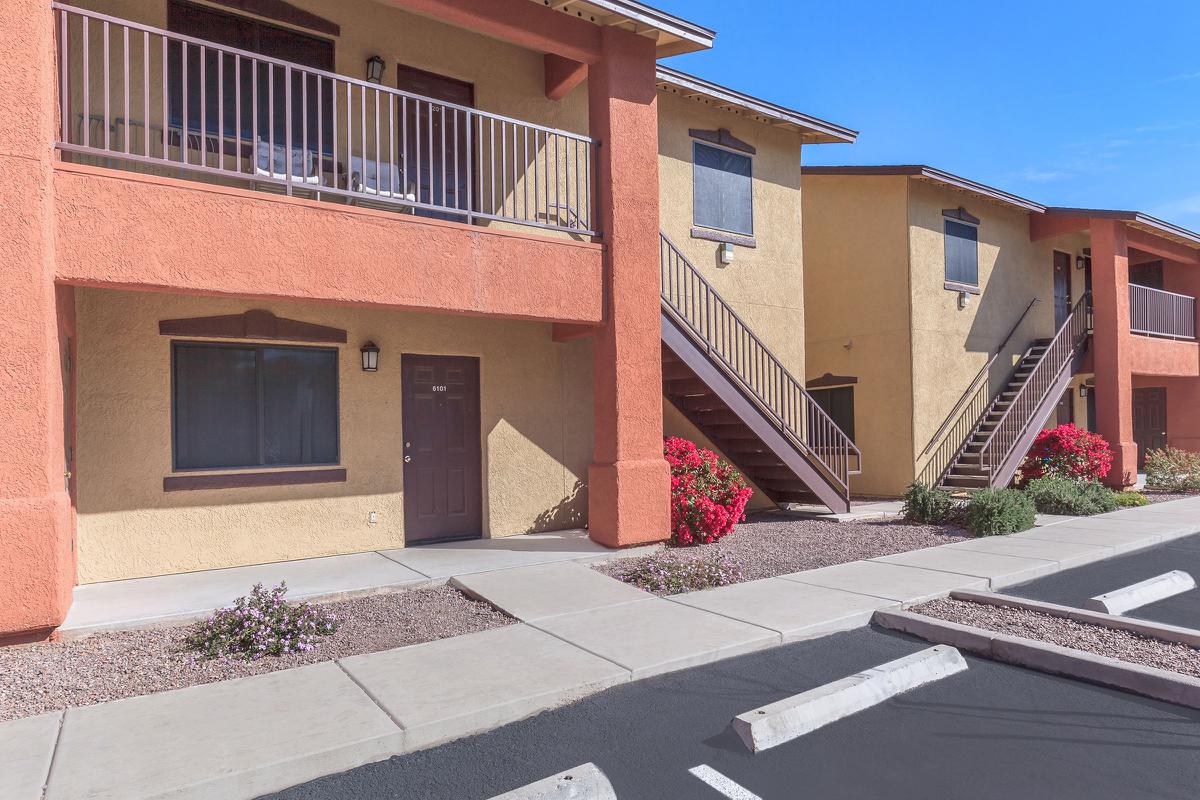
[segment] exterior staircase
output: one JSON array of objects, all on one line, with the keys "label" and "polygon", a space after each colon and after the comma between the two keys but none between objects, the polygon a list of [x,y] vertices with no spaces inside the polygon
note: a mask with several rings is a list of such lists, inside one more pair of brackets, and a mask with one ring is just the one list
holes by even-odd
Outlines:
[{"label": "exterior staircase", "polygon": [[1037,435],[1056,407],[1063,393],[1080,366],[1088,343],[1090,296],[1085,294],[1076,304],[1053,338],[1035,340],[1021,358],[1009,381],[993,399],[975,424],[938,482],[941,488],[952,491],[970,491],[1008,486]]},{"label": "exterior staircase", "polygon": [[861,455],[855,445],[669,239],[663,233],[660,244],[663,394],[775,503],[821,503],[837,513],[849,512],[849,476],[860,472]]}]

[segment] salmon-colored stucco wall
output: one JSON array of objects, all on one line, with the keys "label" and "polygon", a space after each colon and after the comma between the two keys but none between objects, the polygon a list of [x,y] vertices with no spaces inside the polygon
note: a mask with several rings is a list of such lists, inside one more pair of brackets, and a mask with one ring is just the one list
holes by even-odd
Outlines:
[{"label": "salmon-colored stucco wall", "polygon": [[[494,537],[579,526],[586,522],[586,472],[592,449],[591,342],[553,343],[549,324],[277,301],[267,302],[77,288],[78,398],[79,580],[89,582],[404,546],[400,357],[407,353],[479,357],[485,535]],[[348,470],[346,483],[163,492],[163,478],[172,475],[170,345],[173,337],[158,335],[158,320],[238,313],[262,307],[280,316],[347,330],[348,343],[339,346],[339,414],[340,466]],[[379,372],[364,373],[358,348],[369,339],[381,347]],[[379,513],[376,524],[368,521],[370,511]]]}]

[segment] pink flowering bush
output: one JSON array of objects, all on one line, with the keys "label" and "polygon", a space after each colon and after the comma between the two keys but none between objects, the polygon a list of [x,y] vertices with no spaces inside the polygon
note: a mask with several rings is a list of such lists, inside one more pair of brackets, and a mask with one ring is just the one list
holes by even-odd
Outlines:
[{"label": "pink flowering bush", "polygon": [[737,563],[724,554],[712,555],[710,551],[705,551],[703,556],[685,555],[679,551],[664,551],[640,558],[623,560],[617,563],[609,574],[618,580],[659,595],[668,595],[701,590],[734,584],[746,580]]},{"label": "pink flowering bush", "polygon": [[664,455],[670,466],[671,478],[671,543],[683,546],[714,542],[731,532],[744,518],[745,507],[753,493],[733,467],[708,450],[698,448],[693,442],[677,437],[669,437],[664,440]]},{"label": "pink flowering bush", "polygon": [[255,660],[264,656],[277,656],[308,651],[317,646],[320,637],[333,634],[337,628],[336,617],[305,602],[293,605],[285,602],[286,584],[282,582],[268,592],[260,582],[253,586],[250,595],[237,598],[232,606],[219,609],[208,619],[196,625],[186,640],[185,645],[205,658],[232,658]]},{"label": "pink flowering bush", "polygon": [[1069,423],[1039,433],[1020,468],[1022,484],[1037,478],[1055,477],[1078,481],[1099,481],[1108,475],[1113,461],[1113,454],[1107,441],[1100,436]]}]

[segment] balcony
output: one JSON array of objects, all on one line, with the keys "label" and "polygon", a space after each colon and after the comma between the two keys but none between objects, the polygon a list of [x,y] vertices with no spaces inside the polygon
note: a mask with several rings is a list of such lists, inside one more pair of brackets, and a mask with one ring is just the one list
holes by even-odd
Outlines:
[{"label": "balcony", "polygon": [[549,128],[54,2],[58,37],[61,126],[56,144],[66,160],[430,218],[479,225],[506,223],[574,234],[573,238],[596,237],[592,180],[595,143],[586,136]]},{"label": "balcony", "polygon": [[1131,283],[1129,287],[1130,295],[1130,331],[1136,334],[1180,340],[1196,340],[1196,301],[1194,297],[1165,291]]}]

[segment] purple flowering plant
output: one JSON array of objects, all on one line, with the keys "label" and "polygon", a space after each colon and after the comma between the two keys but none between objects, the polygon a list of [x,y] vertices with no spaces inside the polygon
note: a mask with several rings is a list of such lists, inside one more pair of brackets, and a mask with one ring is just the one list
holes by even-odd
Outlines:
[{"label": "purple flowering plant", "polygon": [[186,640],[185,645],[205,659],[226,658],[253,660],[263,657],[307,652],[316,647],[321,637],[333,634],[337,629],[337,617],[305,602],[290,604],[283,599],[287,591],[286,583],[282,582],[268,591],[260,582],[254,585],[249,595],[237,598],[232,605],[215,611],[213,615],[193,628]]},{"label": "purple flowering plant", "polygon": [[699,557],[670,552],[660,552],[645,557],[618,561],[610,574],[614,578],[655,594],[669,595],[717,587],[740,582],[745,579],[738,565],[723,554],[713,555],[709,554]]}]

